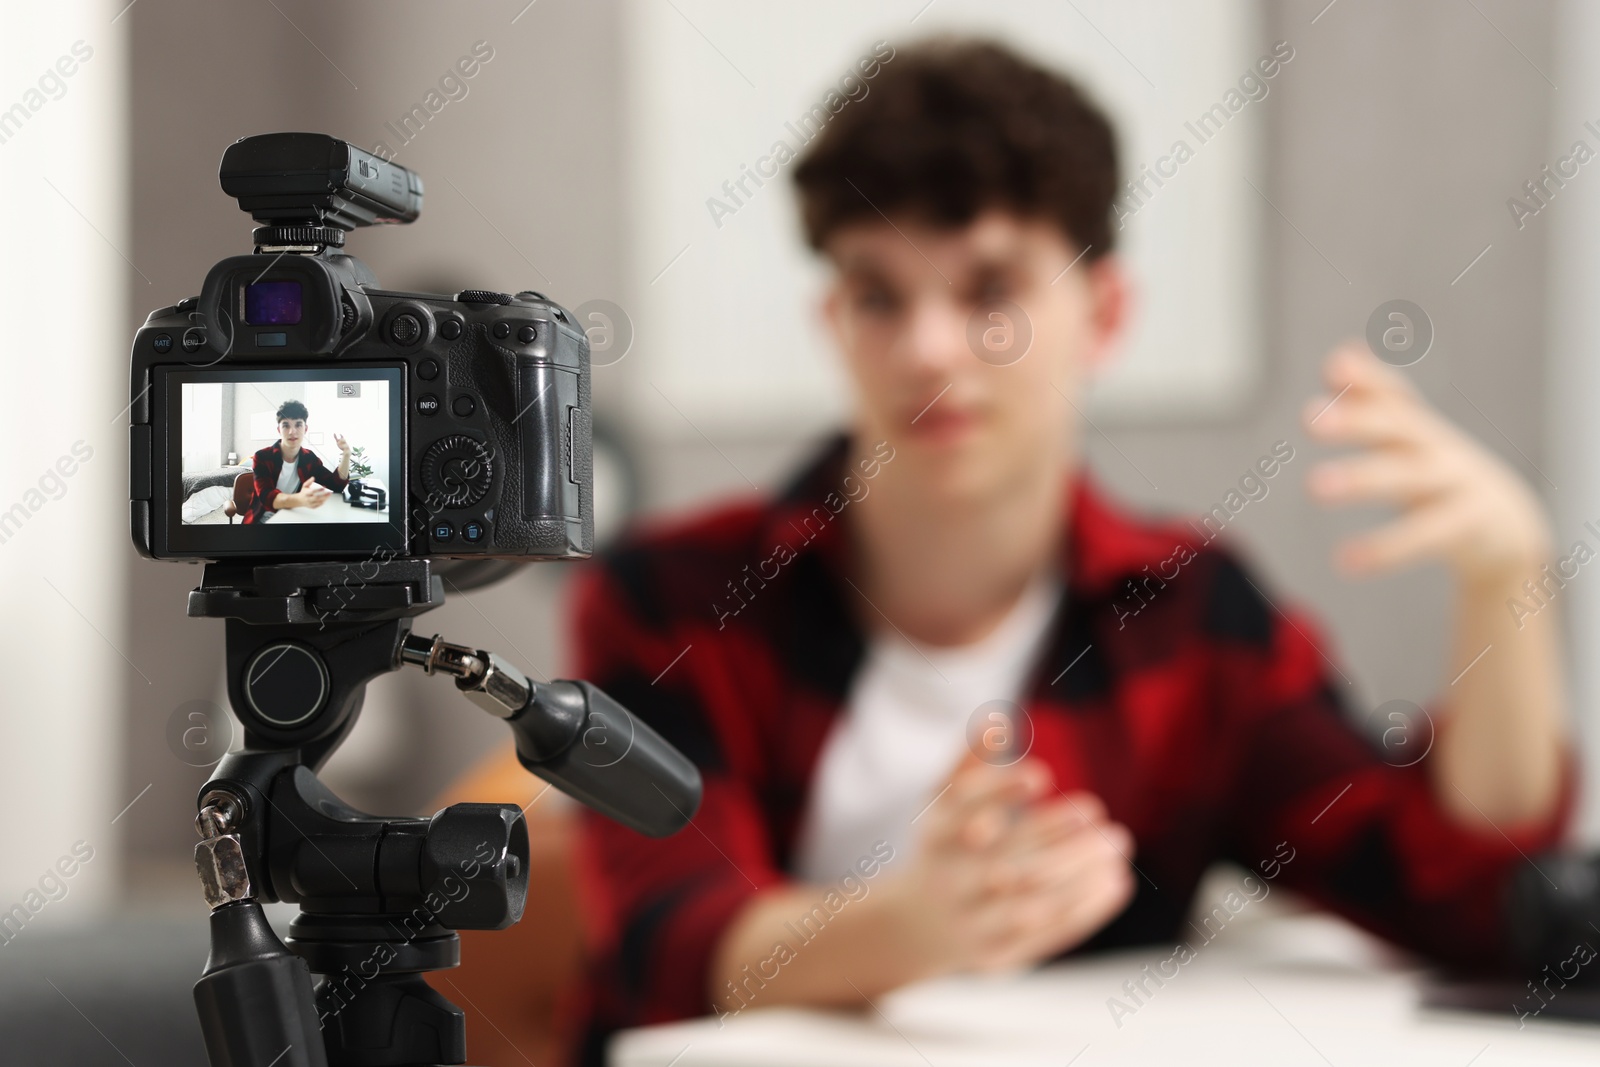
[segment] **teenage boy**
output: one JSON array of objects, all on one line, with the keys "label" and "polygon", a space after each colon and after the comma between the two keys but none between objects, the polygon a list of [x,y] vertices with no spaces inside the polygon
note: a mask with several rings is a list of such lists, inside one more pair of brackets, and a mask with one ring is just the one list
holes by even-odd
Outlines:
[{"label": "teenage boy", "polygon": [[308,410],[302,402],[290,399],[281,404],[276,413],[279,440],[253,455],[254,497],[243,519],[245,523],[268,521],[276,511],[296,507],[318,508],[348,484],[351,450],[346,438],[335,432],[334,440],[341,453],[341,461],[336,471],[330,471],[311,450],[302,446],[308,426]]},{"label": "teenage boy", "polygon": [[[692,828],[653,841],[586,813],[579,868],[596,941],[583,1055],[597,1063],[605,1036],[620,1026],[783,1004],[853,1006],[916,978],[1038,963],[1072,950],[1185,940],[1197,883],[1211,864],[1228,859],[1431,958],[1467,966],[1505,958],[1504,887],[1517,864],[1561,835],[1574,791],[1553,611],[1514,621],[1505,606],[1550,557],[1550,532],[1535,496],[1505,464],[1447,422],[1397,372],[1358,348],[1339,348],[1326,363],[1327,395],[1308,400],[1305,433],[1355,450],[1310,471],[1310,491],[1327,504],[1387,502],[1399,517],[1340,548],[1339,563],[1362,574],[1442,559],[1458,587],[1448,685],[1430,715],[1377,746],[1352,723],[1346,685],[1311,623],[1193,526],[1130,518],[1085,477],[1077,431],[1085,381],[1109,359],[1128,322],[1128,278],[1113,252],[1118,173],[1112,128],[1072,82],[991,43],[945,40],[903,50],[875,76],[872,93],[833,118],[795,170],[806,236],[833,269],[822,311],[854,385],[851,422],[780,495],[646,528],[585,569],[577,591],[576,668],[654,726],[701,767],[706,789]],[[974,354],[968,327],[1002,306],[1021,310],[1033,332],[1026,355],[1003,366]]]}]

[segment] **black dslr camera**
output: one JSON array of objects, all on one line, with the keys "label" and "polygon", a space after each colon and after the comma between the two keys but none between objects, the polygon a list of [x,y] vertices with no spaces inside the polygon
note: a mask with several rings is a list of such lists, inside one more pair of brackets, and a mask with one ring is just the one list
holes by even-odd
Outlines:
[{"label": "black dslr camera", "polygon": [[[533,680],[497,653],[413,632],[413,619],[444,602],[440,561],[479,579],[524,560],[584,558],[592,545],[589,343],[567,313],[540,294],[468,291],[449,297],[381,290],[365,265],[340,251],[347,230],[417,218],[423,185],[411,172],[323,134],[289,133],[243,138],[225,151],[220,183],[256,221],[255,254],[224,259],[209,271],[200,296],[154,312],[135,336],[131,365],[131,513],[134,544],[150,558],[208,561],[200,585],[188,594],[188,616],[224,619],[229,700],[245,743],[222,757],[197,795],[197,873],[211,912],[212,952],[194,994],[212,1067],[410,1067],[465,1062],[464,1013],[427,984],[424,974],[460,963],[459,929],[502,929],[522,917],[531,855],[526,820],[517,804],[457,803],[428,819],[364,814],[336,798],[315,774],[354,726],[370,679],[409,667],[451,678],[458,693],[508,725],[521,765],[599,812],[646,835],[667,836],[689,823],[700,801],[700,773],[668,741],[585,680]],[[285,940],[266,922],[263,903],[299,903]]]},{"label": "black dslr camera", "polygon": [[[453,297],[383,290],[363,262],[341,251],[346,231],[378,223],[406,223],[418,218],[424,193],[419,175],[325,134],[281,133],[245,138],[228,147],[219,170],[222,187],[256,220],[255,254],[230,257],[211,267],[199,296],[153,312],[135,337],[131,361],[131,517],[134,543],[145,556],[167,559],[414,557],[536,560],[585,557],[592,543],[590,373],[588,340],[569,313],[537,292],[464,291]],[[358,444],[361,458],[355,471],[341,452]]]}]

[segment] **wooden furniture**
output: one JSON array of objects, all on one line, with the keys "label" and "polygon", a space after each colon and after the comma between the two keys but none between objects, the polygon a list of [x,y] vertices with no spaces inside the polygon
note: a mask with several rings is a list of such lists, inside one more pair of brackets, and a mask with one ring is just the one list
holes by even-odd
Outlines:
[{"label": "wooden furniture", "polygon": [[224,512],[232,523],[236,515],[242,515],[250,505],[254,495],[254,477],[252,471],[244,471],[237,475],[233,484],[233,498],[224,504]]},{"label": "wooden furniture", "polygon": [[438,801],[440,806],[465,801],[515,803],[525,808],[530,838],[529,887],[523,920],[503,931],[464,931],[460,933],[462,966],[429,975],[429,981],[443,995],[467,1011],[468,1062],[560,1067],[569,1037],[561,1029],[582,972],[583,959],[578,900],[572,864],[577,808],[573,802],[524,770],[515,759],[508,739],[504,749],[480,764]]}]

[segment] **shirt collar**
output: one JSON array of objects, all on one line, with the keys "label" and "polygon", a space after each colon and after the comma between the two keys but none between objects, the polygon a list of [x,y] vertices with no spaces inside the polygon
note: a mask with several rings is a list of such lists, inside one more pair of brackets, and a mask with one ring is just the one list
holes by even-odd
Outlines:
[{"label": "shirt collar", "polygon": [[[1170,557],[1179,545],[1192,543],[1193,530],[1181,524],[1155,523],[1131,517],[1109,501],[1086,471],[1077,468],[1064,475],[1068,483],[1063,499],[1066,536],[1058,549],[1057,566],[1073,596],[1083,598],[1106,595],[1118,590],[1125,580]],[[832,435],[812,456],[773,501],[763,527],[762,548],[781,542],[796,546],[798,554],[815,553],[831,576],[840,581],[849,576],[851,565],[849,526],[851,516],[846,477],[871,485],[861,471],[850,470],[851,438],[846,432]]]}]

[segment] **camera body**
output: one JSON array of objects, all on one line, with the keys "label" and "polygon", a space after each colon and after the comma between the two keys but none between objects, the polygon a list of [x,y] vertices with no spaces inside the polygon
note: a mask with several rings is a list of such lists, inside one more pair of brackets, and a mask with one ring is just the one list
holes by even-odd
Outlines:
[{"label": "camera body", "polygon": [[[260,222],[254,254],[227,258],[210,269],[199,296],[153,312],[134,337],[131,360],[130,496],[133,543],[148,558],[193,560],[318,560],[416,557],[533,560],[585,557],[593,544],[589,341],[568,312],[537,292],[466,291],[450,296],[383,290],[365,264],[341,251],[344,230],[373,222],[409,222],[421,208],[421,181],[413,173],[323,134],[273,134],[240,140],[223,156],[222,185]],[[343,452],[360,444],[362,475]],[[248,461],[230,469],[220,459],[231,452]]]}]

